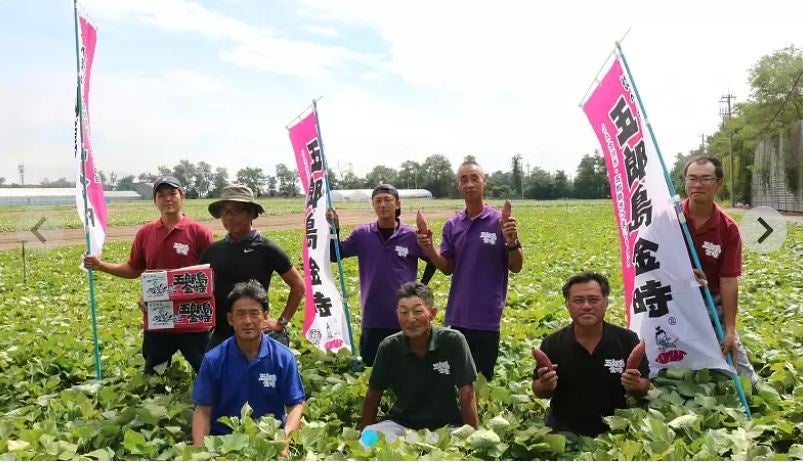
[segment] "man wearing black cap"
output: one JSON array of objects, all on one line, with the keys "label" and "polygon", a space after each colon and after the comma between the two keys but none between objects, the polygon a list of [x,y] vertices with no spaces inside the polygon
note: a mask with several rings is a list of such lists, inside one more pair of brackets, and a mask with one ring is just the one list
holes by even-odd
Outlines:
[{"label": "man wearing black cap", "polygon": [[[424,260],[427,264],[421,281],[426,284],[435,270],[417,243],[417,237],[415,228],[401,223],[399,219],[401,212],[401,203],[396,188],[388,184],[380,184],[372,191],[372,204],[378,221],[356,227],[349,237],[340,242],[340,257],[345,258],[358,256],[362,313],[362,331],[360,339],[360,354],[364,363],[368,366],[372,366],[380,342],[386,337],[400,331],[393,294],[404,284],[417,280],[418,259]],[[338,216],[333,208],[326,213],[328,219],[338,225]],[[330,259],[335,263],[336,257],[333,240]]]},{"label": "man wearing black cap", "polygon": [[278,319],[268,316],[262,327],[265,332],[283,344],[288,345],[289,341],[285,328],[292,318],[304,293],[305,287],[301,276],[293,266],[286,252],[271,240],[262,236],[253,226],[253,222],[265,209],[255,201],[253,192],[247,186],[235,184],[224,187],[220,200],[211,203],[208,208],[211,215],[220,219],[228,233],[225,238],[212,244],[201,256],[201,263],[209,263],[214,271],[214,287],[216,306],[216,326],[209,343],[210,350],[234,334],[234,330],[227,320],[229,309],[228,295],[237,283],[246,282],[252,279],[258,281],[267,293],[274,272],[278,273],[290,289],[284,309]]},{"label": "man wearing black cap", "polygon": [[[145,270],[169,270],[197,264],[202,253],[213,241],[212,233],[207,227],[181,213],[184,195],[180,181],[172,176],[164,176],[155,180],[153,188],[153,201],[161,213],[158,219],[144,225],[138,230],[131,248],[129,259],[126,263],[111,263],[105,262],[95,255],[84,255],[84,266],[119,277],[130,279],[138,278]],[[206,329],[175,331],[165,329],[157,332],[149,331],[144,332],[142,354],[145,359],[145,374],[152,374],[155,366],[169,361],[178,349],[197,373],[200,366],[210,334]],[[140,302],[140,307],[144,312],[144,305]]]}]

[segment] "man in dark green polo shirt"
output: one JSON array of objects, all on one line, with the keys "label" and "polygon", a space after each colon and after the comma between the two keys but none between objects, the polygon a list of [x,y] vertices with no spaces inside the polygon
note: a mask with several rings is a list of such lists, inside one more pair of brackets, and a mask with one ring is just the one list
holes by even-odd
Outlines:
[{"label": "man in dark green polo shirt", "polygon": [[[388,441],[393,441],[410,429],[434,429],[446,426],[459,426],[466,424],[477,427],[478,421],[473,383],[477,376],[475,366],[464,336],[457,331],[432,325],[436,312],[432,292],[426,285],[416,282],[410,282],[401,286],[397,293],[397,314],[402,331],[386,338],[380,344],[371,374],[362,412],[361,428],[383,433]],[[387,420],[376,424],[378,408],[383,391],[389,388],[396,397]]]},{"label": "man in dark green polo shirt", "polygon": [[592,437],[609,430],[601,417],[613,415],[615,408],[627,408],[626,393],[643,396],[650,388],[648,361],[643,357],[638,368],[630,369],[626,367],[627,358],[640,340],[633,331],[604,322],[610,289],[608,281],[603,275],[592,272],[582,272],[572,276],[563,287],[565,305],[572,319],[571,324],[547,336],[543,341],[540,348],[552,361],[554,368],[536,366],[532,387],[535,395],[541,398],[551,398],[549,410],[544,422],[556,431],[573,433]]}]

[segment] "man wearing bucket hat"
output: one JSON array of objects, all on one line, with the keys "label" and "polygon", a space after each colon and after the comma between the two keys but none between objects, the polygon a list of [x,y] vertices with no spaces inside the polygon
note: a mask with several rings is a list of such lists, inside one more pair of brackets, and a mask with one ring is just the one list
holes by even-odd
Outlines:
[{"label": "man wearing bucket hat", "polygon": [[[153,187],[153,201],[161,213],[158,219],[144,225],[137,231],[127,262],[118,264],[105,262],[95,255],[85,255],[83,266],[119,277],[130,279],[138,278],[145,270],[169,270],[197,264],[200,256],[213,242],[212,233],[208,228],[183,214],[181,210],[185,198],[181,183],[178,179],[172,176],[162,176],[155,181]],[[210,334],[207,329],[174,332],[168,329],[144,332],[142,354],[145,360],[145,374],[153,374],[155,366],[170,361],[175,352],[180,351],[196,372],[199,370]],[[140,308],[144,310],[144,304],[140,303]]]},{"label": "man wearing bucket hat", "polygon": [[227,321],[227,315],[229,308],[227,297],[236,284],[255,279],[268,291],[274,271],[278,273],[290,290],[285,306],[278,318],[269,316],[262,327],[275,339],[286,345],[290,342],[285,329],[292,318],[304,293],[304,283],[298,272],[293,266],[286,252],[271,240],[261,235],[253,226],[253,222],[265,209],[255,201],[254,195],[249,187],[238,184],[231,184],[223,188],[221,198],[207,206],[212,217],[219,218],[228,233],[223,239],[212,244],[201,257],[201,263],[209,263],[214,272],[214,287],[216,307],[216,325],[207,348],[211,349],[233,335],[234,331]]},{"label": "man wearing bucket hat", "polygon": [[[365,365],[369,366],[373,364],[379,345],[384,338],[400,331],[393,294],[404,284],[417,280],[418,259],[424,260],[427,264],[421,281],[426,284],[436,270],[417,243],[416,229],[400,222],[401,203],[397,189],[389,184],[380,184],[372,191],[372,205],[377,217],[377,221],[356,227],[348,237],[340,243],[340,254],[342,258],[358,256],[362,313],[362,330],[360,338],[360,354]],[[338,216],[334,208],[327,211],[327,218],[338,226]],[[337,260],[332,240],[331,261]]]}]

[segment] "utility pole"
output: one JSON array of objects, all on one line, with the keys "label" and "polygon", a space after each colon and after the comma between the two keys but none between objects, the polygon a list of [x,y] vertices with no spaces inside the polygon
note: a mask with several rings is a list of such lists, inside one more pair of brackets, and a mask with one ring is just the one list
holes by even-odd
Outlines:
[{"label": "utility pole", "polygon": [[[735,163],[732,145],[732,139],[733,133],[729,126],[728,129],[728,140],[730,164],[730,193],[731,207],[735,207],[734,173],[734,167]],[[729,93],[727,95],[723,95],[720,102],[727,102],[727,121],[730,122],[732,114],[732,106],[731,101],[735,100],[735,96]]]},{"label": "utility pole", "polygon": [[705,155],[705,135],[704,133],[699,136],[701,136],[701,140],[700,155]]},{"label": "utility pole", "polygon": [[24,169],[24,164],[19,164],[18,167],[18,171],[20,178],[20,185],[23,186],[24,186],[25,182],[24,177],[25,167]]}]

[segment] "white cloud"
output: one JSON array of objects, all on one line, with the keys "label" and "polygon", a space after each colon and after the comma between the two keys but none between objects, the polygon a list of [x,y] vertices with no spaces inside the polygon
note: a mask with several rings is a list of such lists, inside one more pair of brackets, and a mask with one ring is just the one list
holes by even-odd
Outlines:
[{"label": "white cloud", "polygon": [[[349,65],[373,66],[378,57],[365,53],[357,52],[341,46],[328,45],[283,37],[281,32],[265,26],[256,26],[211,10],[198,3],[187,0],[122,0],[111,2],[103,0],[91,0],[87,9],[92,11],[92,16],[117,21],[132,21],[171,31],[197,33],[211,40],[223,42],[220,54],[223,60],[245,68],[304,78],[324,75]],[[319,28],[318,33],[325,29]]]},{"label": "white cloud", "polygon": [[340,33],[334,28],[316,25],[308,25],[301,28],[310,33],[326,38],[335,38],[340,36]]}]

